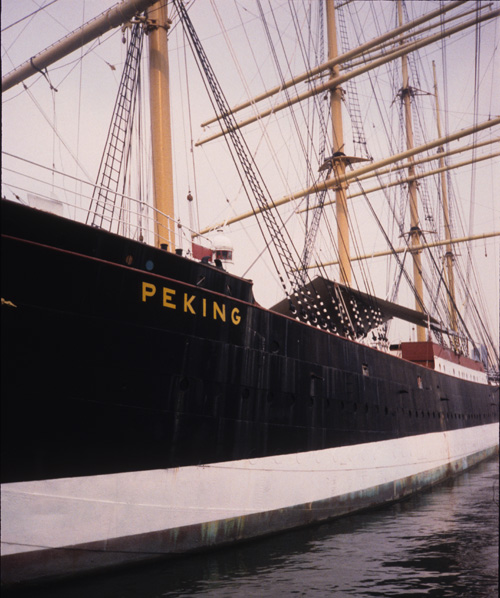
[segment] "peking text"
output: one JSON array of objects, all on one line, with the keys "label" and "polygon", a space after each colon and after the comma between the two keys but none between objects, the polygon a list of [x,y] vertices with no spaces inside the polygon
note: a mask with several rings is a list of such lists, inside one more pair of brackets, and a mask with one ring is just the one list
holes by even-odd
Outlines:
[{"label": "peking text", "polygon": [[189,292],[180,292],[176,289],[165,287],[157,287],[155,284],[143,281],[142,284],[142,302],[147,302],[154,297],[161,300],[161,305],[165,308],[181,311],[184,313],[229,323],[235,325],[239,325],[241,321],[241,316],[239,308],[235,307],[227,307],[226,303],[222,301],[213,299],[208,299]]}]

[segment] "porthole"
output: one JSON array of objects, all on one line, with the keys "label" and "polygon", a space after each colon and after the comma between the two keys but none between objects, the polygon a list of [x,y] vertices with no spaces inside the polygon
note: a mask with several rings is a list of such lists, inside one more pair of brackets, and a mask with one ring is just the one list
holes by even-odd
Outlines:
[{"label": "porthole", "polygon": [[154,262],[151,260],[147,260],[145,264],[145,266],[146,270],[151,271],[153,270],[154,266]]}]

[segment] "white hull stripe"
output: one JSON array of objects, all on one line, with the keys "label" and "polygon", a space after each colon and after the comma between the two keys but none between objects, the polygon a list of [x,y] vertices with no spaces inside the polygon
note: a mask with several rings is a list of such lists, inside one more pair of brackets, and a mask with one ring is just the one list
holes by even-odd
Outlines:
[{"label": "white hull stripe", "polygon": [[456,431],[250,461],[223,463],[217,465],[70,479],[7,484],[2,489],[2,583],[7,584],[75,573],[219,546],[329,519],[399,499],[462,471],[498,451],[498,424]]}]

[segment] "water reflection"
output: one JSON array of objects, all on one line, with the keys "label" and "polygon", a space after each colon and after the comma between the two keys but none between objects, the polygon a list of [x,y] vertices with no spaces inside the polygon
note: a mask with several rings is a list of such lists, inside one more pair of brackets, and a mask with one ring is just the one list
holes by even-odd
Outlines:
[{"label": "water reflection", "polygon": [[374,512],[363,513],[320,526],[304,529],[213,553],[160,562],[113,573],[81,579],[77,582],[54,585],[14,594],[22,597],[53,598],[110,598],[198,596],[224,598],[280,596],[336,597],[354,596],[358,598],[402,596],[489,598],[498,594],[498,459],[480,465],[472,471],[401,503],[389,506]]}]

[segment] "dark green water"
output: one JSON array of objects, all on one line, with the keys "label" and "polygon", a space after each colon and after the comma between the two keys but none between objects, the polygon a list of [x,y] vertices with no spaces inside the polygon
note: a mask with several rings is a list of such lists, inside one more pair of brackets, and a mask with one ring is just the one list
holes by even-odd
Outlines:
[{"label": "dark green water", "polygon": [[493,459],[454,479],[406,501],[373,512],[360,514],[320,526],[285,534],[236,548],[133,568],[113,573],[11,594],[16,596],[44,598],[68,598],[197,597],[230,598],[307,596],[312,597],[447,597],[492,598],[498,596],[499,494],[498,459]]}]

